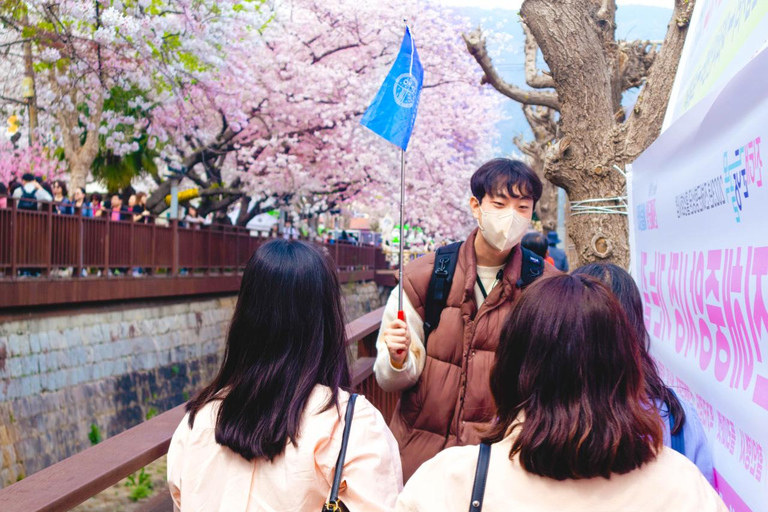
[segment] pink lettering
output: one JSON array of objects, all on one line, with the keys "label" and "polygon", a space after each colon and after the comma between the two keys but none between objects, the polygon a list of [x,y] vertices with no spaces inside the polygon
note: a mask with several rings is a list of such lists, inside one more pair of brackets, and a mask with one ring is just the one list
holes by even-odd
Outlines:
[{"label": "pink lettering", "polygon": [[710,365],[714,350],[714,345],[711,333],[707,323],[703,318],[699,318],[699,326],[701,338],[701,350],[699,360],[701,370],[706,370]]},{"label": "pink lettering", "polygon": [[[747,316],[750,327],[756,353],[756,357],[758,361],[762,362],[762,357],[759,342],[761,338],[763,327],[768,335],[768,312],[763,295],[762,277],[768,274],[768,247],[761,247],[757,248],[749,248],[748,253],[747,273],[745,281],[745,295]],[[750,307],[750,290],[751,276],[756,277],[756,282],[754,304]],[[751,265],[749,260],[754,257]],[[751,275],[749,271],[751,266]]]},{"label": "pink lettering", "polygon": [[714,411],[712,405],[702,397],[696,393],[696,408],[702,422],[703,427],[708,431],[712,430],[714,426]]},{"label": "pink lettering", "polygon": [[695,265],[694,274],[692,279],[693,283],[692,290],[694,298],[694,309],[697,314],[702,315],[704,314],[704,272],[705,268],[703,251],[702,252],[694,253]]},{"label": "pink lettering", "polygon": [[761,445],[740,429],[739,434],[740,447],[739,462],[744,468],[748,472],[759,482],[761,482],[764,461],[763,456],[763,449]]},{"label": "pink lettering", "polygon": [[731,249],[726,251],[725,266],[723,284],[723,306],[730,336],[732,342],[731,353],[733,357],[733,370],[730,383],[731,387],[739,387],[739,378],[742,378],[742,388],[746,389],[751,381],[754,367],[753,354],[745,338],[748,336],[746,325],[738,299],[733,299],[733,293],[742,293],[742,283],[743,267],[740,263],[741,255],[741,248],[735,251]]},{"label": "pink lettering", "polygon": [[718,411],[717,413],[718,423],[718,428],[717,441],[728,450],[730,454],[733,454],[735,450],[736,438],[735,426],[731,420]]}]

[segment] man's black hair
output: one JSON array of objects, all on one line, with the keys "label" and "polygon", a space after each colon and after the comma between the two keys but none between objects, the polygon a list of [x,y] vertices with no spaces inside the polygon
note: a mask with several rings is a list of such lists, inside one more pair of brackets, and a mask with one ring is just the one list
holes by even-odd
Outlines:
[{"label": "man's black hair", "polygon": [[513,198],[529,198],[533,200],[535,205],[542,196],[542,182],[536,174],[528,165],[521,161],[504,158],[496,158],[482,165],[474,174],[471,179],[471,192],[480,203],[486,195],[497,196],[507,195]]},{"label": "man's black hair", "polygon": [[22,181],[26,182],[30,182],[35,181],[35,176],[31,173],[24,173],[22,176]]},{"label": "man's black hair", "polygon": [[547,256],[548,248],[548,240],[542,233],[536,232],[532,232],[524,235],[521,242],[521,246],[544,258]]}]

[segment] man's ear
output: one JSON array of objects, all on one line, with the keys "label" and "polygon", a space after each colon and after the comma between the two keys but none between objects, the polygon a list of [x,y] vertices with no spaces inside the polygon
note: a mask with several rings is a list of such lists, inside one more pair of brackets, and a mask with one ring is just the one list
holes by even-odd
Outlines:
[{"label": "man's ear", "polygon": [[480,220],[481,216],[481,212],[480,203],[477,198],[473,196],[470,199],[469,204],[472,214],[475,219]]}]

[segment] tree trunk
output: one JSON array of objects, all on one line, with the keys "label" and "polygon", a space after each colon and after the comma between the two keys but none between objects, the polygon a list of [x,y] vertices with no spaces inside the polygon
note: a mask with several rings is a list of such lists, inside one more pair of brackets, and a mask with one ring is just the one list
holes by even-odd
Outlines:
[{"label": "tree trunk", "polygon": [[[615,42],[615,0],[525,0],[520,11],[522,21],[526,26],[526,82],[535,89],[554,88],[554,92],[543,90],[527,91],[503,82],[493,68],[480,30],[464,36],[467,47],[485,73],[484,82],[491,84],[500,92],[526,106],[536,105],[559,111],[557,139],[546,148],[545,176],[553,183],[566,190],[572,205],[568,222],[568,233],[575,246],[579,264],[601,260],[612,261],[625,267],[629,264],[628,228],[624,168],[642,153],[659,134],[695,0],[675,0],[675,8],[660,52],[655,44]],[[621,92],[641,84],[646,83],[628,120],[620,106]],[[537,44],[549,68],[548,76],[540,76],[535,69],[535,50]],[[529,33],[536,44],[528,42]]]},{"label": "tree trunk", "polygon": [[86,162],[82,159],[74,158],[69,162],[70,166],[70,188],[73,190],[80,187],[85,188],[87,179],[93,159],[90,160],[90,162]]}]

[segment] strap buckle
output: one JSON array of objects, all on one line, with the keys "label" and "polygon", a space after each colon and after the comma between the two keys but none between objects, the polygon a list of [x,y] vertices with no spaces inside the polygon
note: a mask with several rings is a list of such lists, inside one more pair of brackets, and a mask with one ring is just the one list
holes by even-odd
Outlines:
[{"label": "strap buckle", "polygon": [[450,258],[443,257],[439,260],[434,272],[438,276],[444,277],[448,276],[448,265],[450,262]]}]

